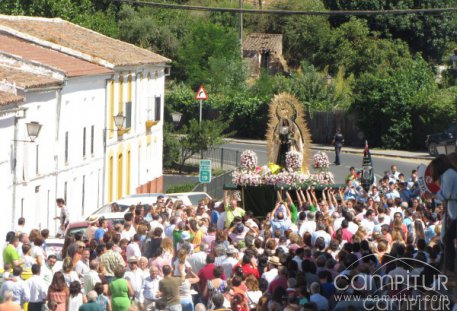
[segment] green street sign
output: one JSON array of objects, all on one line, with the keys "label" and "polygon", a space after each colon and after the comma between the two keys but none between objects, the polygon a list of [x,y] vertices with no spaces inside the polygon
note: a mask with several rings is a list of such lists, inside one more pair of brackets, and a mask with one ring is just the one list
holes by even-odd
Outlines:
[{"label": "green street sign", "polygon": [[210,183],[211,181],[211,160],[200,160],[199,171],[199,182],[202,183]]}]

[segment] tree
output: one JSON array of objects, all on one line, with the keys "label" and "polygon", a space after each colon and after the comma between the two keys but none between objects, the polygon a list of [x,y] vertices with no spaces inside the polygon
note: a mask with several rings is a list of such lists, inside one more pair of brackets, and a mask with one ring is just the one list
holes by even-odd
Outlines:
[{"label": "tree", "polygon": [[429,66],[421,57],[415,59],[406,59],[397,69],[378,70],[372,73],[363,73],[356,82],[354,90],[355,102],[351,108],[358,113],[359,126],[364,132],[370,144],[394,149],[409,148],[413,145],[413,118],[418,112],[418,104],[428,99],[430,95],[436,93],[436,85],[433,74]]},{"label": "tree", "polygon": [[340,67],[344,67],[347,74],[353,74],[357,77],[363,73],[376,71],[378,67],[392,68],[397,67],[400,62],[405,58],[411,58],[410,52],[406,43],[400,40],[392,40],[379,38],[378,34],[370,31],[365,20],[353,18],[341,25],[336,29],[332,31],[330,35],[324,38],[325,41],[317,53],[313,57],[312,62],[321,70],[328,66],[329,73],[333,75],[338,71]]},{"label": "tree", "polygon": [[173,133],[173,125],[169,123],[165,123],[163,131],[163,168],[171,168],[176,163],[178,163],[180,154],[180,144],[175,133]]},{"label": "tree", "polygon": [[178,51],[180,45],[180,41],[187,32],[193,22],[188,13],[184,11],[169,10],[146,7],[135,9],[130,6],[123,5],[119,13],[119,17],[120,35],[121,39],[137,45],[151,50],[167,57],[173,60],[176,59]]},{"label": "tree", "polygon": [[181,173],[185,162],[193,156],[201,152],[206,151],[222,144],[227,134],[223,134],[227,126],[226,124],[217,120],[213,121],[203,120],[200,125],[197,120],[191,120],[188,125],[184,126],[181,133],[182,135],[179,141],[181,147],[180,168],[179,173]]},{"label": "tree", "polygon": [[[366,19],[370,30],[379,32],[383,38],[393,38],[400,39],[408,43],[410,48],[413,53],[422,53],[423,57],[427,59],[441,60],[449,41],[455,39],[456,28],[455,17],[451,14],[436,14],[432,15],[418,14],[406,14],[404,15],[373,15],[357,17],[359,19]],[[412,0],[397,0],[393,1],[377,0],[324,0],[325,5],[328,9],[335,10],[382,10],[454,7],[457,5],[457,0],[425,0],[420,1]],[[330,20],[334,26],[338,26],[347,21],[348,17],[332,17]]]},{"label": "tree", "polygon": [[208,65],[211,58],[218,59],[224,58],[227,61],[240,59],[240,47],[236,32],[219,25],[208,22],[209,21],[197,21],[192,25],[188,33],[184,36],[178,51],[177,59],[175,65],[175,75],[177,79],[188,83],[192,88],[196,89],[202,83],[206,83],[210,78]]}]

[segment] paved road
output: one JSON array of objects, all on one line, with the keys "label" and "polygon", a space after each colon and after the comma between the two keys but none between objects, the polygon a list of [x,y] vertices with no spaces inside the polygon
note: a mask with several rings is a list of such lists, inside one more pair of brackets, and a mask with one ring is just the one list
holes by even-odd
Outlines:
[{"label": "paved road", "polygon": [[[411,160],[373,156],[373,163],[376,177],[378,180],[384,175],[384,171],[390,169],[391,164],[396,164],[399,171],[404,173],[408,179],[410,172],[417,167],[421,163],[428,163],[424,160]],[[363,154],[358,155],[354,154],[349,154],[341,153],[341,161],[342,165],[338,166],[331,165],[330,169],[335,176],[336,183],[344,183],[344,179],[348,174],[350,166],[353,166],[357,169],[361,169]],[[248,149],[252,150],[257,153],[260,166],[267,162],[266,146],[250,144],[234,143],[229,143],[222,146],[221,147],[228,150],[237,150],[242,151]],[[313,164],[312,157],[317,151],[311,149],[309,163]],[[327,153],[331,164],[334,160],[334,153]]]}]

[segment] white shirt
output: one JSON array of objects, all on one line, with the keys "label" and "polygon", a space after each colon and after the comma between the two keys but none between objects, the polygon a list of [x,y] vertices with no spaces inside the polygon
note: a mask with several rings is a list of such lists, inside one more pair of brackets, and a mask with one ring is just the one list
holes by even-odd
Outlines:
[{"label": "white shirt", "polygon": [[352,221],[348,223],[348,230],[354,235],[358,230],[359,226],[353,222]]},{"label": "white shirt", "polygon": [[80,280],[77,273],[75,271],[71,271],[67,274],[67,273],[62,272],[64,276],[67,287],[69,287],[71,282],[76,281],[80,282]]},{"label": "white shirt", "polygon": [[233,268],[239,261],[235,258],[231,257],[227,257],[221,264],[221,266],[222,266],[227,279],[228,279],[231,277]]},{"label": "white shirt", "polygon": [[336,231],[340,228],[341,228],[342,221],[346,218],[343,217],[339,217],[340,218],[336,218],[334,221],[333,226],[334,231]]},{"label": "white shirt", "polygon": [[90,271],[89,265],[88,264],[81,260],[79,260],[76,265],[75,270],[78,274],[80,277],[84,277],[84,275]]},{"label": "white shirt", "polygon": [[144,281],[143,276],[143,272],[142,270],[137,268],[135,271],[126,271],[124,277],[125,279],[129,280],[131,284],[134,291],[134,293],[135,299],[139,300],[140,299],[141,291],[143,287],[143,283]]},{"label": "white shirt", "polygon": [[130,226],[130,229],[128,231],[124,230],[121,233],[121,239],[126,239],[130,241],[132,239],[136,232],[133,226]]},{"label": "white shirt", "polygon": [[40,257],[41,257],[42,263],[45,260],[44,251],[42,247],[40,246],[33,246],[31,250],[31,257],[32,257],[36,260],[34,261],[38,260],[35,258]]},{"label": "white shirt", "polygon": [[86,294],[90,291],[94,289],[95,284],[99,282],[101,283],[101,281],[98,275],[97,271],[91,270],[89,272],[84,275],[83,284],[84,282],[84,291]]},{"label": "white shirt", "polygon": [[163,231],[164,227],[160,222],[156,220],[153,220],[150,222],[151,230],[154,230],[156,228],[161,228]]},{"label": "white shirt", "polygon": [[162,281],[162,277],[158,276],[157,276],[153,280],[149,275],[144,281],[139,302],[142,303],[144,302],[144,299],[150,300],[154,300],[157,299],[156,295],[159,290],[159,283],[161,279]]},{"label": "white shirt", "polygon": [[126,249],[126,256],[128,260],[131,257],[136,257],[138,260],[141,256],[141,251],[138,243],[134,242],[133,242],[129,244],[128,245]]},{"label": "white shirt", "polygon": [[274,268],[268,271],[263,273],[261,277],[261,278],[265,279],[268,283],[269,285],[278,275],[278,269],[276,268]]},{"label": "white shirt", "polygon": [[302,261],[303,261],[301,257],[297,256],[295,256],[291,259],[294,260],[296,262],[297,262],[299,272],[300,271],[302,271]]},{"label": "white shirt", "polygon": [[44,263],[41,267],[40,275],[47,285],[49,287],[52,281],[53,275],[54,275],[54,271],[49,267],[48,267],[47,263]]},{"label": "white shirt", "polygon": [[331,240],[331,236],[327,232],[323,230],[319,230],[314,232],[311,237],[311,242],[312,246],[316,246],[315,245],[316,240],[320,237],[323,237],[325,242],[325,247],[328,247]]},{"label": "white shirt", "polygon": [[207,253],[202,251],[195,253],[193,253],[188,259],[188,261],[191,266],[194,273],[198,274],[199,271],[206,265],[206,261]]},{"label": "white shirt", "polygon": [[366,230],[369,235],[371,235],[375,226],[375,224],[374,222],[369,220],[365,218],[364,218],[361,223],[361,224]]},{"label": "white shirt", "polygon": [[299,235],[302,236],[306,232],[308,232],[312,234],[316,229],[316,223],[317,222],[313,221],[305,220],[300,227],[299,231]]},{"label": "white shirt", "polygon": [[25,289],[27,293],[26,295],[29,299],[29,302],[42,302],[47,299],[48,286],[44,280],[39,276],[37,275],[33,275],[32,277],[25,281]]},{"label": "white shirt", "polygon": [[394,189],[395,190],[391,191],[389,190],[385,195],[387,199],[390,199],[395,200],[396,198],[400,198],[400,195],[398,191]]},{"label": "white shirt", "polygon": [[223,213],[220,213],[217,223],[217,230],[224,230],[225,226],[226,216],[226,212],[221,212]]},{"label": "white shirt", "polygon": [[4,281],[0,289],[0,297],[4,297],[5,292],[7,291],[11,291],[13,296],[13,302],[18,302],[16,303],[22,304],[28,300],[27,293],[25,290],[25,282],[19,277],[14,277],[16,281]]}]

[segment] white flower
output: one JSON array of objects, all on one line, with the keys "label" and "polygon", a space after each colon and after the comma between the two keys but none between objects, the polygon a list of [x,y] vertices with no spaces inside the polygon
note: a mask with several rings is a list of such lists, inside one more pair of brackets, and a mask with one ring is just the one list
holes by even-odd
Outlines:
[{"label": "white flower", "polygon": [[254,152],[250,150],[246,150],[241,153],[240,166],[243,168],[251,170],[255,169],[257,165],[258,161],[257,154]]},{"label": "white flower", "polygon": [[318,152],[313,156],[314,164],[314,168],[327,168],[330,166],[330,162],[328,157],[326,153],[324,152]]},{"label": "white flower", "polygon": [[303,157],[301,153],[296,151],[290,151],[286,153],[286,167],[290,170],[298,170],[300,169],[302,165]]}]

